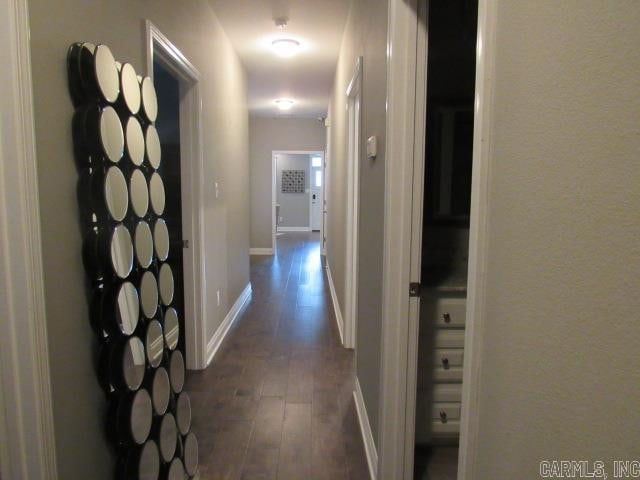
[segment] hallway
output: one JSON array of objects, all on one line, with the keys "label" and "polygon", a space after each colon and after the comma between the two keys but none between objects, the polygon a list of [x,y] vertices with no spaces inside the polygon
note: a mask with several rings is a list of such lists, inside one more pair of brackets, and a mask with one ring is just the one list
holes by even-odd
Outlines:
[{"label": "hallway", "polygon": [[252,299],[236,322],[211,364],[205,371],[189,371],[186,387],[192,398],[193,426],[200,443],[200,480],[237,479],[368,479],[369,475],[352,394],[354,353],[341,347],[328,288],[321,265],[318,233],[288,233],[278,236],[278,255],[251,257]]}]

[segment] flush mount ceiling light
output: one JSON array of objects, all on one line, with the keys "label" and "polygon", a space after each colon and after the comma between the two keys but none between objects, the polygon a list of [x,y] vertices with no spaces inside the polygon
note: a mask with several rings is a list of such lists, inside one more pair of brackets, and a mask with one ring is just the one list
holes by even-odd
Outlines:
[{"label": "flush mount ceiling light", "polygon": [[281,38],[272,41],[272,48],[275,54],[281,57],[286,58],[290,58],[296,55],[300,49],[300,43],[296,40],[289,38]]},{"label": "flush mount ceiling light", "polygon": [[[300,42],[292,38],[281,37],[274,39],[271,43],[271,47],[275,54],[284,58],[290,58],[297,54],[301,47]],[[282,31],[288,26],[288,17],[280,17],[275,19],[274,18],[276,27]]]},{"label": "flush mount ceiling light", "polygon": [[286,111],[291,109],[295,102],[293,100],[289,99],[278,99],[274,101],[274,102],[278,108],[278,109],[282,111]]}]

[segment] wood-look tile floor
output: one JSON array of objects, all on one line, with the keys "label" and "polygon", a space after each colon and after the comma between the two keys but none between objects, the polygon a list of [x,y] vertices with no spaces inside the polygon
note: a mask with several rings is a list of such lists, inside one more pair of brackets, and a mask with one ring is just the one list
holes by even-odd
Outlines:
[{"label": "wood-look tile floor", "polygon": [[207,370],[188,373],[186,388],[192,398],[193,428],[199,440],[201,480],[243,479],[298,479],[365,480],[370,478],[353,399],[354,354],[340,345],[328,288],[321,263],[319,237],[318,233],[289,233],[278,236],[278,256],[259,256],[251,258],[252,299],[234,325]]}]

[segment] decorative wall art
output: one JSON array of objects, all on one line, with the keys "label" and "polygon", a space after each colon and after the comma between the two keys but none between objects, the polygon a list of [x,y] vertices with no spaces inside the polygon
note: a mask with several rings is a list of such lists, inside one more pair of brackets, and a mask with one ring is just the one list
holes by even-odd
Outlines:
[{"label": "decorative wall art", "polygon": [[281,189],[282,193],[305,193],[305,170],[283,170],[282,173],[281,185]]},{"label": "decorative wall art", "polygon": [[75,110],[72,125],[75,159],[79,173],[78,192],[84,241],[82,254],[90,288],[90,321],[98,340],[98,376],[108,400],[109,410],[106,420],[106,433],[116,452],[116,478],[130,480],[183,479],[196,477],[198,469],[198,442],[191,430],[191,404],[188,394],[183,390],[185,377],[184,353],[179,348],[179,312],[172,304],[174,296],[174,275],[167,261],[170,256],[169,231],[162,217],[165,206],[165,190],[162,176],[161,145],[154,123],[159,110],[154,84],[149,77],[139,77],[131,64],[116,62],[108,46],[76,42],[69,48],[67,60],[69,88]]}]

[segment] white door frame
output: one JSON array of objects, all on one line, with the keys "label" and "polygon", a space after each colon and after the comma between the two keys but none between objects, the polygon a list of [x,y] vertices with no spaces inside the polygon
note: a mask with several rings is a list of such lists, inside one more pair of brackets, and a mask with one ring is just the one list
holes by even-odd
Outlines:
[{"label": "white door frame", "polygon": [[[272,233],[272,245],[273,253],[276,254],[276,246],[277,222],[275,210],[277,199],[277,156],[286,154],[299,155],[320,156],[324,163],[325,151],[307,150],[272,150],[272,157],[271,179],[272,187],[271,215]],[[311,179],[309,179],[309,223],[308,227],[304,228],[301,227],[301,231],[311,231]],[[321,239],[324,234],[323,226],[321,226]],[[311,166],[311,161],[309,158],[309,166]]]},{"label": "white door frame", "polygon": [[204,171],[202,121],[202,104],[200,88],[200,73],[195,67],[165,35],[151,21],[145,20],[147,74],[153,79],[153,61],[157,61],[174,73],[179,80],[180,88],[180,138],[183,239],[191,244],[183,250],[185,310],[184,314],[185,322],[186,366],[190,369],[205,369],[207,364],[206,307],[206,280],[204,247],[205,243],[204,208],[204,190],[203,175]]},{"label": "white door frame", "polygon": [[0,84],[4,85],[4,93],[0,99],[0,319],[0,439],[0,478],[20,480],[55,480],[57,476],[53,413],[50,379],[40,224],[29,35],[28,9],[26,0],[12,0],[0,3],[0,38],[5,47],[0,54],[4,67],[0,72]]},{"label": "white door frame", "polygon": [[347,103],[348,133],[347,184],[347,215],[346,226],[345,287],[344,346],[350,348],[356,348],[357,320],[358,288],[358,245],[360,157],[361,153],[362,133],[361,111],[362,105],[362,88],[363,56],[357,58],[353,75],[346,89]]},{"label": "white door frame", "polygon": [[[414,196],[418,196],[417,188],[421,189],[424,164],[423,142],[425,134],[424,115],[418,111],[424,104],[426,83],[424,79],[426,52],[426,37],[417,18],[418,0],[389,0],[388,49],[391,53],[387,68],[387,108],[385,190],[385,210],[382,348],[379,437],[379,478],[413,479],[415,392],[417,349],[413,336],[417,330],[419,300],[409,297],[409,282],[420,279],[410,267],[416,260],[415,240],[418,234],[413,227],[421,216],[421,205],[414,204]],[[476,67],[476,74],[469,263],[460,445],[458,480],[473,479],[477,448],[478,404],[477,395],[480,369],[485,293],[483,280],[486,269],[486,230],[488,214],[488,173],[491,149],[491,115],[495,48],[496,2],[489,0],[479,0]]]}]

